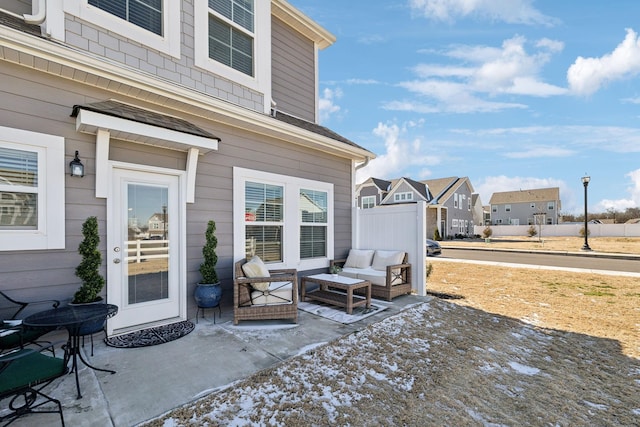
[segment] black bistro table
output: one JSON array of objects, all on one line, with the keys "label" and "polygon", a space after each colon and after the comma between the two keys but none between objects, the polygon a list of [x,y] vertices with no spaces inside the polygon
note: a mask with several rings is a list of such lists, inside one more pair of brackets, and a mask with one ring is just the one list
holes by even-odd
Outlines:
[{"label": "black bistro table", "polygon": [[72,364],[72,372],[75,371],[75,375],[78,397],[78,399],[82,398],[78,376],[78,358],[89,368],[96,370],[115,374],[114,370],[101,369],[93,366],[84,359],[80,351],[80,337],[81,327],[85,324],[107,319],[114,316],[118,310],[118,306],[111,304],[90,304],[88,305],[78,305],[56,308],[32,314],[24,319],[22,323],[26,327],[39,328],[66,328],[69,335],[67,345],[67,349],[70,353]]}]

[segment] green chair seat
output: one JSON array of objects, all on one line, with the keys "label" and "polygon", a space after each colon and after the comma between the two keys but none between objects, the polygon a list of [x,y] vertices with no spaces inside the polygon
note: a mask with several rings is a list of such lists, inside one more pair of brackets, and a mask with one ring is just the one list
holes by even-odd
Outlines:
[{"label": "green chair seat", "polygon": [[66,372],[67,367],[64,359],[53,357],[28,349],[21,349],[23,350],[0,357],[0,364],[4,363],[4,359],[11,357],[21,356],[12,361],[6,367],[0,374],[0,396],[13,393],[15,391],[25,387],[32,387],[46,382],[58,377]]}]

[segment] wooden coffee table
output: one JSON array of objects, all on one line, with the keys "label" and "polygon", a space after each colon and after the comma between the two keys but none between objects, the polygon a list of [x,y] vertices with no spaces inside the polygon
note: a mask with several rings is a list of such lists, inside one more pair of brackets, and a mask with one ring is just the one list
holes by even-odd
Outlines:
[{"label": "wooden coffee table", "polygon": [[[364,305],[369,309],[371,305],[371,285],[370,281],[328,274],[319,274],[315,275],[307,276],[301,278],[301,301],[307,299],[319,301],[346,308],[347,314],[352,314],[353,308]],[[353,291],[362,288],[366,288],[366,298],[354,296]],[[306,293],[306,283],[315,283],[319,285],[318,289]],[[336,290],[345,291],[340,293]]]}]

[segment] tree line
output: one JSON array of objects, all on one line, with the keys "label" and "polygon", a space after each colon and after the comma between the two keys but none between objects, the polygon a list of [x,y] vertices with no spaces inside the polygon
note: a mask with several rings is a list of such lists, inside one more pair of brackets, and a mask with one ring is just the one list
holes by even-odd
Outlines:
[{"label": "tree line", "polygon": [[[607,209],[605,212],[599,213],[588,213],[587,220],[590,221],[595,219],[602,220],[604,219],[609,220],[613,220],[613,224],[619,224],[626,223],[628,220],[640,218],[640,208],[636,207],[628,208],[623,211],[619,211],[614,208]],[[584,222],[584,214],[580,215],[566,214],[562,214],[563,222]]]}]

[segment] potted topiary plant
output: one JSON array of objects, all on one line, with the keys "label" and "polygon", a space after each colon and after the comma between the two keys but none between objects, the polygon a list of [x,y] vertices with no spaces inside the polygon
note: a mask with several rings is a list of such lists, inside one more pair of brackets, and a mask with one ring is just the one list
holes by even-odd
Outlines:
[{"label": "potted topiary plant", "polygon": [[[76,305],[102,303],[104,299],[99,295],[105,284],[105,279],[100,273],[99,269],[102,263],[102,256],[98,248],[100,240],[98,229],[98,222],[96,216],[91,216],[85,220],[82,226],[82,233],[84,237],[78,248],[78,252],[82,255],[82,259],[80,263],[76,268],[75,274],[82,280],[82,283],[69,305]],[[81,326],[78,332],[79,336],[91,335],[92,352],[93,357],[93,334],[102,330],[106,324],[106,319],[102,318],[86,322]]]},{"label": "potted topiary plant", "polygon": [[96,216],[91,216],[82,224],[82,233],[84,237],[78,248],[78,251],[82,257],[81,263],[77,266],[75,273],[82,281],[81,286],[75,294],[72,303],[77,304],[100,302],[103,298],[99,295],[105,284],[105,279],[100,273],[99,269],[102,263],[102,257],[101,253],[98,249],[100,239],[98,231],[98,224]]},{"label": "potted topiary plant", "polygon": [[205,244],[202,249],[203,257],[203,261],[199,269],[202,279],[196,286],[194,297],[199,308],[209,308],[218,306],[222,296],[222,292],[218,278],[216,268],[218,258],[216,253],[217,243],[217,238],[215,235],[216,228],[215,221],[209,220],[207,226],[205,237]]}]

